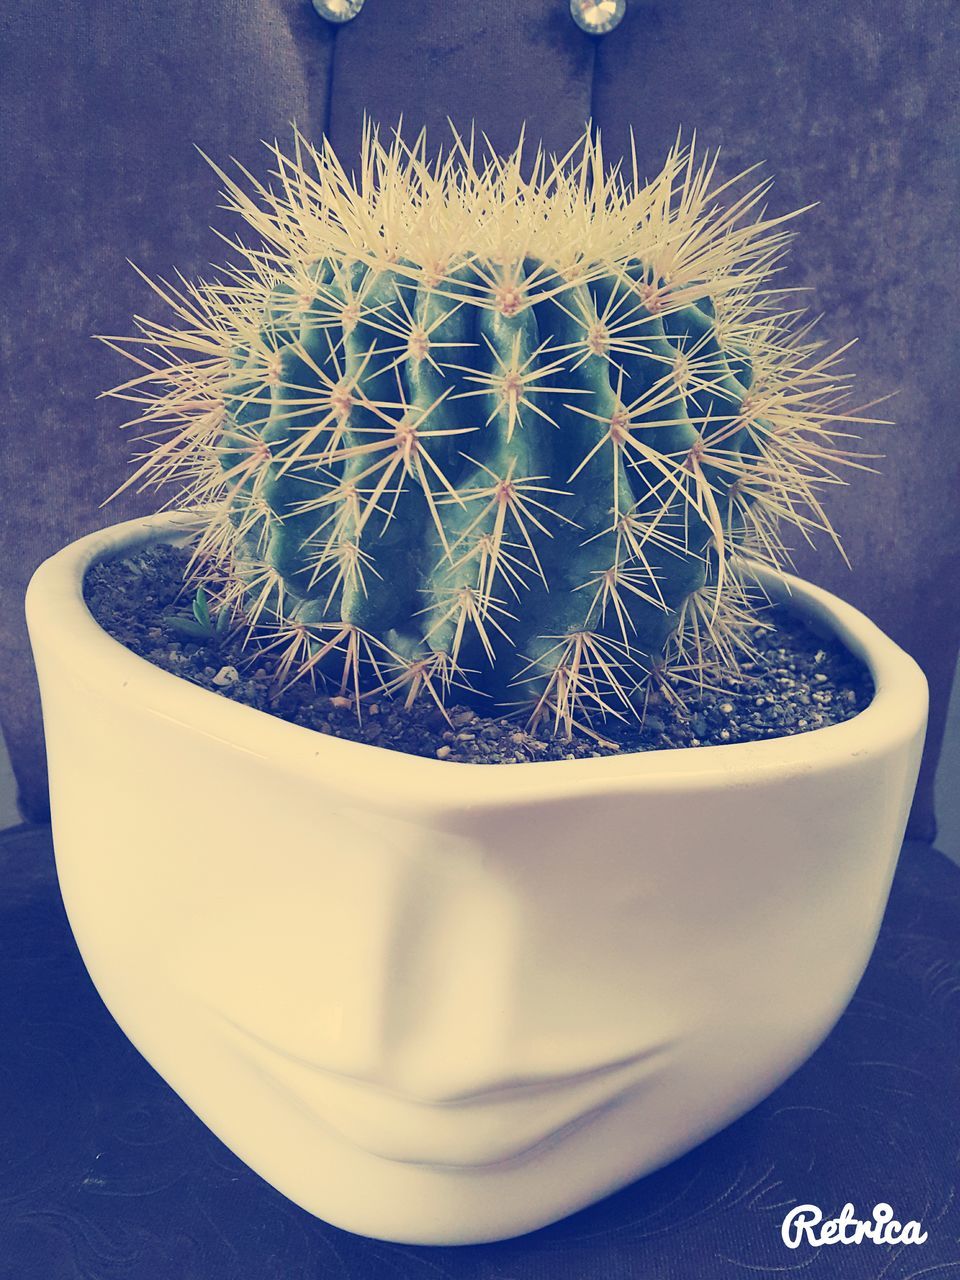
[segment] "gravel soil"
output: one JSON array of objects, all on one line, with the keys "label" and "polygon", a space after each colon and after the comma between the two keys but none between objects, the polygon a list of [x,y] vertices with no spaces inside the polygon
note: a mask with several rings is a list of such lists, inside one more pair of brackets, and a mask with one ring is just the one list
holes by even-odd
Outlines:
[{"label": "gravel soil", "polygon": [[188,552],[178,547],[154,544],[127,557],[99,563],[89,570],[84,587],[86,603],[99,624],[119,642],[159,667],[221,695],[317,731],[422,756],[478,763],[516,763],[759,740],[805,732],[848,719],[867,707],[874,693],[870,673],[836,639],[815,633],[805,623],[778,606],[765,610],[766,627],[757,627],[752,637],[757,660],[742,662],[740,683],[723,690],[691,690],[683,708],[651,690],[642,724],[608,720],[602,727],[609,744],[578,734],[570,741],[525,732],[521,721],[485,715],[464,705],[449,706],[446,717],[427,699],[406,710],[400,701],[386,699],[364,704],[360,720],[350,700],[311,686],[307,679],[280,687],[275,674],[276,659],[248,644],[243,629],[207,637],[189,636],[193,590],[183,584]]}]

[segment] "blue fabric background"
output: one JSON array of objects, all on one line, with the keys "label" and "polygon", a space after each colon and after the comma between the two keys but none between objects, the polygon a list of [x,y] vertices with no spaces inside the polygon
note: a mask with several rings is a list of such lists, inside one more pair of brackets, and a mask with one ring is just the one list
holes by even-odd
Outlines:
[{"label": "blue fabric background", "polygon": [[441,138],[448,114],[463,126],[475,118],[499,147],[512,145],[522,118],[553,148],[569,143],[592,114],[614,156],[636,130],[642,169],[653,173],[681,124],[708,146],[721,146],[725,174],[765,158],[778,178],[769,207],[777,212],[814,201],[784,282],[812,287],[811,306],[828,314],[824,333],[836,342],[862,337],[854,356],[863,400],[896,389],[897,429],[876,432],[883,470],[836,494],[830,508],[855,564],[850,574],[835,553],[799,557],[800,569],[863,607],[923,663],[934,692],[930,739],[911,829],[926,839],[933,835],[931,783],[960,632],[957,549],[960,521],[960,434],[957,427],[958,178],[960,21],[954,0],[742,0],[631,0],[622,28],[599,42],[577,31],[562,0],[370,0],[357,20],[338,29],[319,20],[307,0],[174,0],[168,3],[8,0],[0,17],[0,206],[3,212],[0,335],[0,711],[29,817],[42,817],[46,805],[38,704],[21,616],[22,593],[34,565],[72,537],[151,506],[151,498],[129,496],[105,513],[98,505],[123,477],[132,442],[117,431],[118,405],[94,397],[125,374],[119,357],[89,340],[92,333],[128,333],[132,313],[158,310],[124,259],[131,257],[149,273],[198,272],[224,253],[208,224],[230,225],[215,211],[217,182],[191,147],[265,169],[258,139],[284,135],[292,118],[314,138],[326,130],[346,156],[356,147],[363,111],[386,123],[426,124]]}]

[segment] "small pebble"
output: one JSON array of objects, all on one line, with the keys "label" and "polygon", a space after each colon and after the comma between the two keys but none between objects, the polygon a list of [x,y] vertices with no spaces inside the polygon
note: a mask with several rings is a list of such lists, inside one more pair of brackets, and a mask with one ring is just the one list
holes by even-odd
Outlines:
[{"label": "small pebble", "polygon": [[229,687],[234,685],[239,682],[240,676],[235,666],[227,665],[221,668],[212,678],[212,683],[218,687]]}]

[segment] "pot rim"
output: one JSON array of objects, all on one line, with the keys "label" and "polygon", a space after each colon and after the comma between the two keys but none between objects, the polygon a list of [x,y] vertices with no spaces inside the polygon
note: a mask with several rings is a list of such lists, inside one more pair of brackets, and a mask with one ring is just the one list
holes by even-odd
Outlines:
[{"label": "pot rim", "polygon": [[628,790],[634,792],[709,789],[832,771],[842,765],[897,750],[923,730],[927,709],[927,682],[917,663],[861,612],[824,589],[791,575],[758,567],[753,573],[768,595],[832,631],[870,669],[876,690],[869,707],[844,722],[792,735],[751,742],[675,748],[572,760],[490,764],[443,761],[325,734],[231,700],[166,671],[129,650],[100,627],[82,599],[86,570],[97,560],[113,558],[147,542],[185,538],[198,524],[195,513],[166,512],[109,526],[76,540],[39,565],[30,582],[25,603],[32,644],[106,699],[132,704],[307,777],[336,781],[367,804],[388,802],[391,808],[475,808],[566,795]]}]

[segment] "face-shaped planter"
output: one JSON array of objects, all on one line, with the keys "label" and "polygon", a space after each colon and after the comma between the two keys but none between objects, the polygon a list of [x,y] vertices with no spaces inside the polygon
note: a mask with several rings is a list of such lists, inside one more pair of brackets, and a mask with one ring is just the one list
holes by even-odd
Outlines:
[{"label": "face-shaped planter", "polygon": [[63,897],[86,964],[110,1011],[143,1054],[219,1137],[286,1196],[340,1227],[389,1239],[437,1244],[506,1238],[562,1217],[678,1155],[741,1114],[782,1081],[821,1041],[847,1003],[875,942],[917,774],[926,712],[926,686],[917,665],[853,608],[793,579],[793,606],[834,630],[872,669],[878,693],[866,712],[838,726],[775,741],[569,762],[488,766],[436,762],[319,735],[218,697],[161,671],[124,649],[98,628],[82,604],[82,577],[90,562],[184,530],[182,518],[166,516],[116,527],[73,544],[37,571],[27,608],[41,682],[52,783],[54,833]]}]

